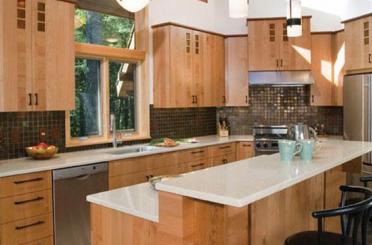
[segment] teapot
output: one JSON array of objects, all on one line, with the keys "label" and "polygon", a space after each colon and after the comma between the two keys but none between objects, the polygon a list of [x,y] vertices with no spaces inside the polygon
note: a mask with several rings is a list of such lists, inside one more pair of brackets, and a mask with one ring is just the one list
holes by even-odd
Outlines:
[{"label": "teapot", "polygon": [[293,124],[288,126],[287,138],[291,140],[299,141],[313,138],[316,142],[317,140],[317,133],[315,129],[305,124],[299,123],[301,124]]}]

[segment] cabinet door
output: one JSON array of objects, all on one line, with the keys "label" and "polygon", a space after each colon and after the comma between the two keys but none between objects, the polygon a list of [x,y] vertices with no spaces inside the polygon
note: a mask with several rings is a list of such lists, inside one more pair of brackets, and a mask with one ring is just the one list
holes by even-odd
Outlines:
[{"label": "cabinet door", "polygon": [[305,70],[311,70],[311,43],[310,22],[310,18],[302,18],[302,36],[298,37],[287,37],[287,27],[285,19],[279,25],[281,29],[277,31],[281,34],[280,37],[280,42],[281,46],[280,51],[280,69],[288,71]]},{"label": "cabinet door", "polygon": [[252,142],[239,142],[238,144],[237,142],[236,159],[237,161],[254,157],[255,155],[254,147],[254,143]]},{"label": "cabinet door", "polygon": [[[169,69],[171,74],[170,79],[171,86],[175,86],[175,89],[170,89],[175,92],[169,96],[175,96],[175,104],[171,104],[172,107],[187,107],[194,106],[196,103],[193,92],[193,78],[194,80],[193,71],[193,52],[194,52],[192,43],[193,37],[193,32],[185,28],[170,26],[171,33],[170,42],[171,42],[170,49],[170,65]],[[170,72],[165,70],[162,72]]]},{"label": "cabinet door", "polygon": [[249,55],[249,71],[266,71],[264,70],[274,71],[279,69],[278,65],[279,55],[279,44],[278,46],[279,38],[278,27],[280,24],[280,22],[273,20],[259,20],[255,21],[249,21],[248,25]]},{"label": "cabinet door", "polygon": [[13,111],[28,111],[32,110],[32,104],[29,96],[32,92],[31,75],[31,30],[31,2],[24,0],[2,0],[0,4],[0,31],[2,34],[0,38],[0,112]]},{"label": "cabinet door", "polygon": [[209,46],[206,44],[204,44],[203,40],[207,34],[197,31],[192,31],[191,40],[192,38],[192,47],[191,51],[192,57],[191,61],[192,65],[191,64],[192,70],[192,79],[189,85],[191,92],[191,102],[190,106],[203,106],[208,103],[207,98],[204,96],[207,91],[207,83],[209,82],[204,80],[203,74],[207,72],[203,68],[204,57],[206,54],[205,49]]},{"label": "cabinet door", "polygon": [[313,34],[312,37],[312,71],[314,79],[314,83],[311,87],[311,104],[315,106],[329,106],[333,105],[332,101],[333,81],[333,77],[332,72],[333,72],[332,49],[332,34]]},{"label": "cabinet door", "polygon": [[372,44],[371,38],[367,35],[372,29],[372,24],[367,18],[363,18],[345,23],[345,31],[346,53],[346,58],[347,56],[345,67],[346,70],[360,70],[370,68],[372,67],[372,63],[369,63],[369,57],[370,51]]},{"label": "cabinet door", "polygon": [[72,4],[55,0],[32,0],[32,23],[33,29],[32,42],[33,56],[32,54],[33,74],[33,88],[34,110],[70,110],[74,109],[75,98],[74,67],[74,5]]},{"label": "cabinet door", "polygon": [[248,106],[248,93],[249,89],[248,82],[248,40],[246,36],[242,37],[230,37],[225,39],[225,52],[226,74],[225,86],[226,90],[226,106]]},{"label": "cabinet door", "polygon": [[336,106],[343,106],[343,81],[345,73],[345,35],[344,31],[340,31],[342,32],[338,32],[333,35],[333,41],[332,46],[333,48],[332,53],[333,59],[332,57],[333,63],[333,86],[334,84],[333,91],[333,104]]},{"label": "cabinet door", "polygon": [[213,50],[212,55],[212,87],[208,93],[212,93],[213,100],[211,106],[224,106],[226,102],[225,91],[225,60],[224,39],[222,36],[212,35],[212,46]]}]

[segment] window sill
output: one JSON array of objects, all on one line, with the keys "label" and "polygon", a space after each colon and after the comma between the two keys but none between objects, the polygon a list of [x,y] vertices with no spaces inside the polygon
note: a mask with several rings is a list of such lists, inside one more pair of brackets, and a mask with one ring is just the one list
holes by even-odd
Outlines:
[{"label": "window sill", "polygon": [[[80,140],[76,138],[73,138],[68,141],[70,142],[66,142],[66,148],[70,148],[79,147],[89,146],[103,144],[108,144],[113,142],[113,139],[111,138],[92,138],[94,137],[84,140]],[[130,136],[124,137],[118,141],[121,142],[126,142],[135,141],[146,140],[150,140],[151,138],[150,136],[138,135],[132,135]]]}]

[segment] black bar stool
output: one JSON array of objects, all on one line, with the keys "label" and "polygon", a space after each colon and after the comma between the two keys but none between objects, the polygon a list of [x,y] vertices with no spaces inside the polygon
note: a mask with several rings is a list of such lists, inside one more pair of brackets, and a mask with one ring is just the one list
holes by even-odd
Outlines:
[{"label": "black bar stool", "polygon": [[[341,186],[340,189],[342,192],[341,203],[341,207],[334,209],[314,212],[312,216],[318,220],[318,231],[306,231],[295,234],[285,240],[285,245],[360,245],[358,244],[367,245],[367,228],[369,216],[372,205],[372,190],[366,187],[350,186]],[[327,232],[323,231],[323,224],[324,218],[330,217],[339,216],[341,220],[342,234]],[[345,205],[346,201],[346,193],[362,193],[365,197],[363,200],[357,203],[349,205]],[[362,243],[358,243],[359,226],[362,225],[361,233],[362,239]]]}]

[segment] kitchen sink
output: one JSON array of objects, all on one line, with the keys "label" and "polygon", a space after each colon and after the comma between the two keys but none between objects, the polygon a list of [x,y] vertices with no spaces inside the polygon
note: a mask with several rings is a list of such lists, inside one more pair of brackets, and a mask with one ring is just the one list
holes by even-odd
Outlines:
[{"label": "kitchen sink", "polygon": [[155,151],[160,149],[158,147],[150,146],[139,146],[137,147],[133,147],[129,148],[119,149],[108,152],[106,153],[113,155],[121,155],[137,153],[146,152],[150,152]]}]

